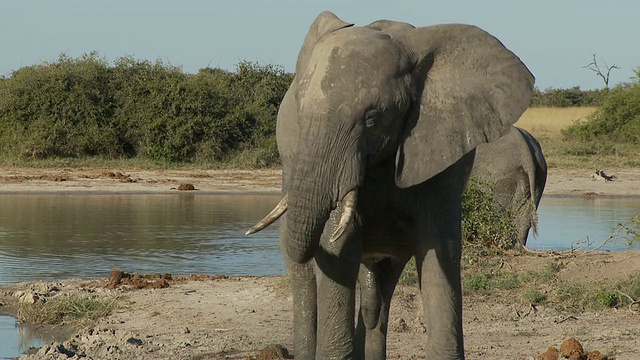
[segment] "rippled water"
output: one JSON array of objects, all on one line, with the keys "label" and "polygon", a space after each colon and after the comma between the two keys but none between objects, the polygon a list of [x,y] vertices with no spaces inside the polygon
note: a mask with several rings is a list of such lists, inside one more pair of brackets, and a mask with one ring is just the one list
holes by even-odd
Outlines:
[{"label": "rippled water", "polygon": [[[113,268],[119,268],[129,272],[187,274],[272,275],[284,274],[285,270],[278,246],[278,223],[253,236],[245,237],[244,232],[271,209],[279,201],[280,195],[228,195],[182,193],[157,195],[142,194],[126,195],[53,194],[47,195],[0,195],[0,284],[40,279],[49,280],[73,277],[88,277],[107,276]],[[589,239],[593,243],[600,242],[612,233],[611,228],[640,212],[640,198],[576,197],[544,197],[539,210],[539,236],[529,238],[528,246],[538,249],[569,249],[576,241]],[[619,250],[626,248],[623,240],[606,245],[605,249]]]},{"label": "rippled water", "polygon": [[111,269],[120,268],[128,272],[185,274],[276,275],[284,273],[284,266],[279,252],[277,223],[257,234],[245,238],[244,232],[271,209],[279,201],[280,195],[214,195],[202,194],[130,195],[0,195],[0,284],[39,279],[49,280],[62,278],[108,276]]}]

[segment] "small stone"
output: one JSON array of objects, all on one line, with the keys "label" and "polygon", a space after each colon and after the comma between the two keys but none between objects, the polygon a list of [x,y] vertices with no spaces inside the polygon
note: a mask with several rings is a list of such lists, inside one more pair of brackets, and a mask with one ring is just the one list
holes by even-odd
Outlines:
[{"label": "small stone", "polygon": [[126,342],[129,344],[137,346],[141,346],[143,345],[143,341],[140,339],[135,338],[133,337],[129,337]]},{"label": "small stone", "polygon": [[177,190],[184,191],[190,191],[195,190],[195,189],[194,185],[190,184],[182,184],[178,186]]}]

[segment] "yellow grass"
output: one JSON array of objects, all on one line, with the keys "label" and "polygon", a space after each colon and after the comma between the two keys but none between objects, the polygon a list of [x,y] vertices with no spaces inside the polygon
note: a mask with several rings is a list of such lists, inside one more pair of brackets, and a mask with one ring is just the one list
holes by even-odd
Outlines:
[{"label": "yellow grass", "polygon": [[528,130],[540,143],[549,168],[573,168],[588,169],[608,167],[640,167],[640,154],[637,150],[637,145],[620,143],[602,142],[583,142],[564,139],[561,135],[561,130],[576,122],[582,122],[598,108],[594,107],[579,107],[557,108],[531,107],[527,109],[515,125]]},{"label": "yellow grass", "polygon": [[577,121],[582,121],[589,115],[596,110],[596,107],[573,107],[561,108],[539,107],[533,107],[527,109],[515,125],[528,131],[537,138],[546,137],[554,137],[560,135],[560,131],[570,125]]}]

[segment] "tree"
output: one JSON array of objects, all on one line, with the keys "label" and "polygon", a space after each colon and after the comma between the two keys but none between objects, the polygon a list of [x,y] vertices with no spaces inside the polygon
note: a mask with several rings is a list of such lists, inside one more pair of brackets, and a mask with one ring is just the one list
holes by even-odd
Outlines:
[{"label": "tree", "polygon": [[597,62],[596,58],[596,54],[594,53],[592,58],[592,62],[587,65],[583,66],[583,68],[587,68],[594,72],[603,79],[605,85],[605,89],[608,89],[609,87],[610,74],[612,69],[619,69],[620,67],[616,65],[608,66],[606,62],[604,62],[604,67],[606,70],[606,74],[602,72]]}]

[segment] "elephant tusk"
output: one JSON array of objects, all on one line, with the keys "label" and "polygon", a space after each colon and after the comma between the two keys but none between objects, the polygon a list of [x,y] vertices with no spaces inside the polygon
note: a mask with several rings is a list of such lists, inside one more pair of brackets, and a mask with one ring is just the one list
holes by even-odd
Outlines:
[{"label": "elephant tusk", "polygon": [[352,217],[355,210],[356,203],[357,199],[357,190],[352,190],[346,194],[342,201],[342,213],[337,227],[330,239],[331,243],[335,242],[344,232]]},{"label": "elephant tusk", "polygon": [[273,223],[285,213],[287,209],[288,199],[288,194],[285,195],[269,214],[268,214],[259,222],[248,230],[244,235],[250,235],[262,230]]}]

